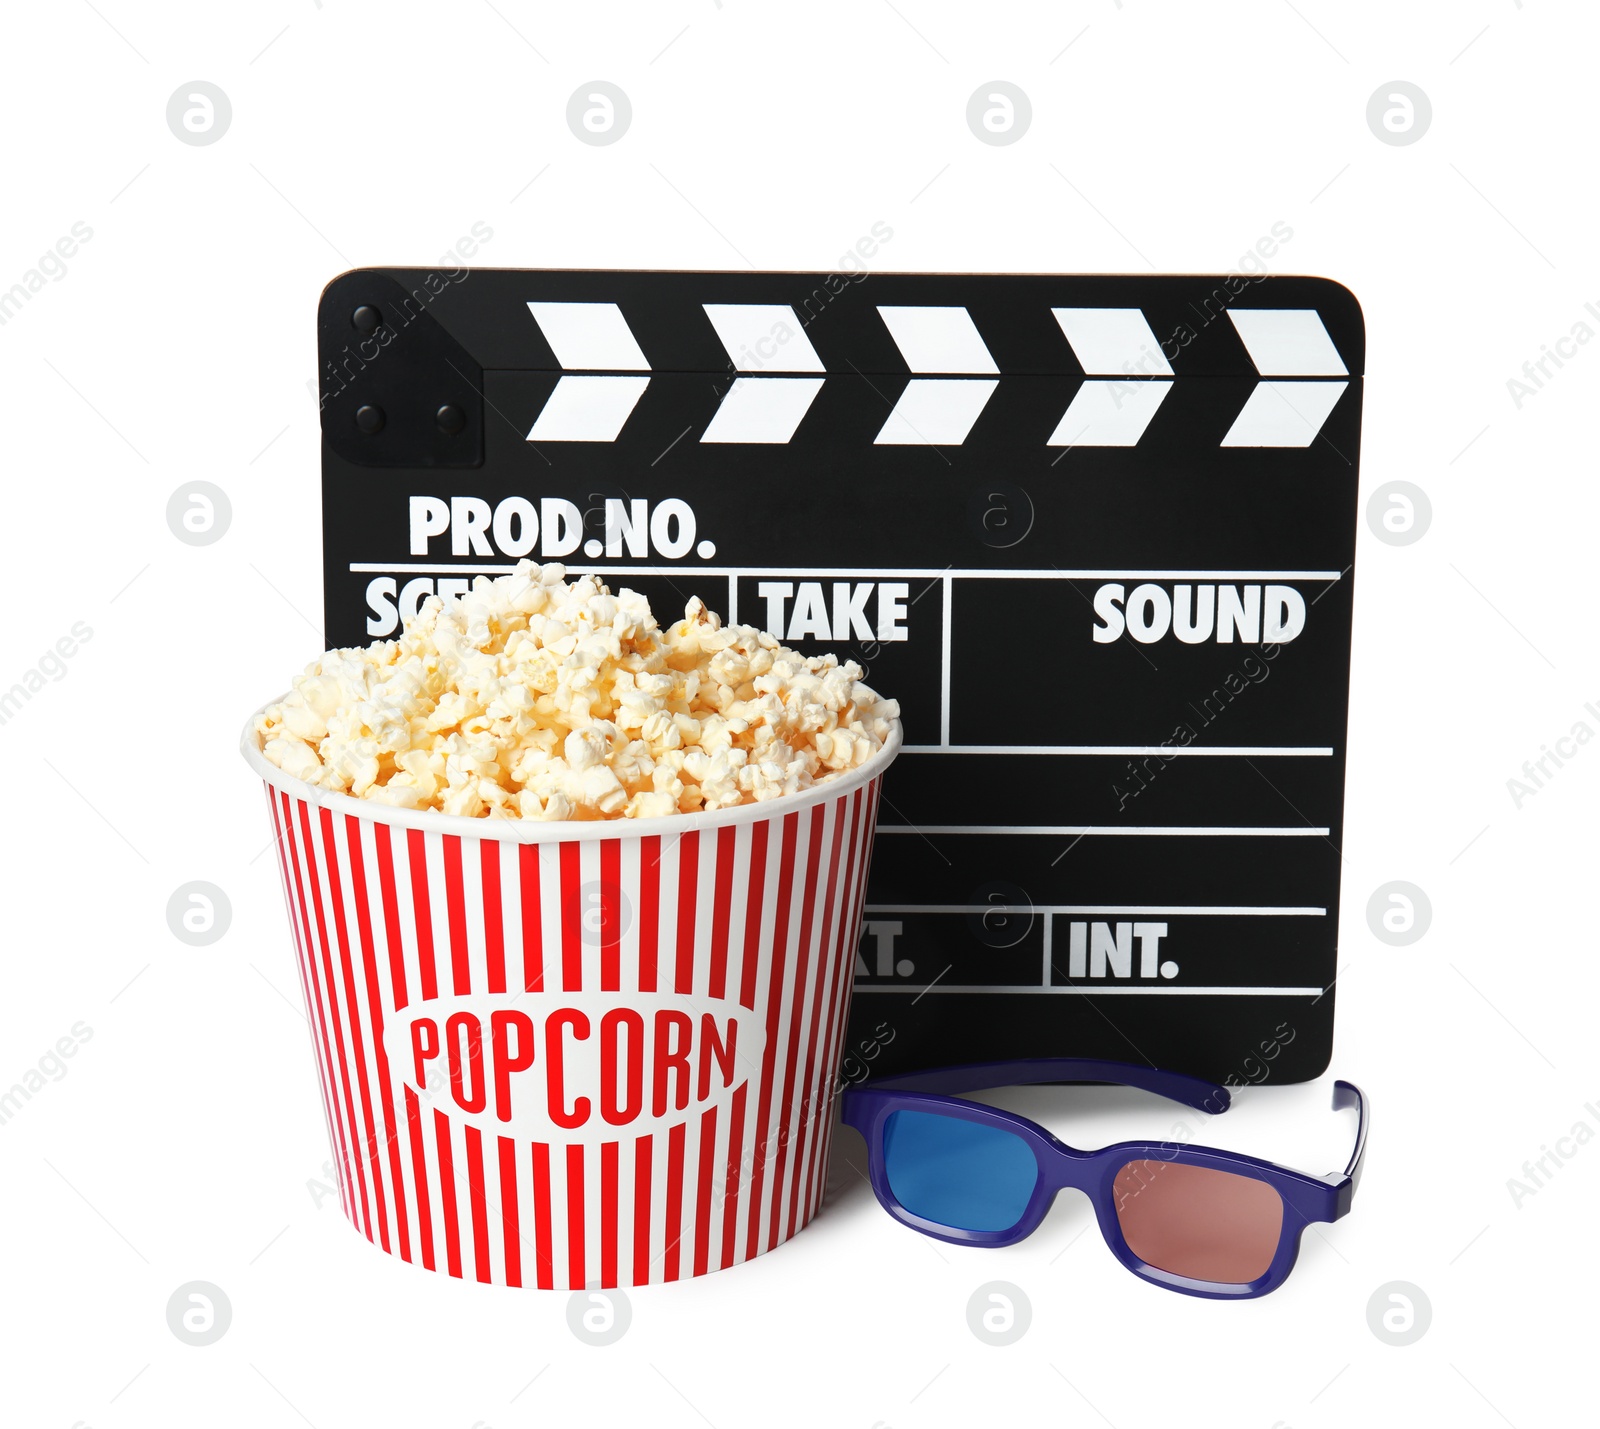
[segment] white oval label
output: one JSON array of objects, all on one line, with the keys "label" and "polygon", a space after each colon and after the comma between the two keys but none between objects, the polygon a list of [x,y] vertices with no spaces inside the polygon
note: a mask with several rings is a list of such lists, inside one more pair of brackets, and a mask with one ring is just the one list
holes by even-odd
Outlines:
[{"label": "white oval label", "polygon": [[384,1026],[384,1043],[392,1072],[447,1115],[490,1134],[551,1143],[596,1142],[648,1134],[728,1102],[759,1066],[765,1038],[755,1014],[735,1002],[663,993],[523,993],[443,997],[404,1008]]}]

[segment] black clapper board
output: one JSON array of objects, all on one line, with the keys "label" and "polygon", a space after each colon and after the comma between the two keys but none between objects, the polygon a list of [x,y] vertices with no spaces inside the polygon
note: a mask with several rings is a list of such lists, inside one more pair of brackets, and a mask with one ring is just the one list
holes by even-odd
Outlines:
[{"label": "black clapper board", "polygon": [[839,274],[385,269],[352,271],[328,285],[319,308],[326,630],[335,645],[394,634],[403,611],[531,554],[644,592],[664,624],[695,594],[725,617],[770,629],[800,651],[857,659],[873,687],[902,701],[906,747],[886,779],[844,1065],[851,1076],[950,1062],[1052,1054],[1136,1059],[1225,1080],[1307,1080],[1325,1069],[1332,1043],[1364,332],[1357,301],[1333,281],[1293,277]]}]

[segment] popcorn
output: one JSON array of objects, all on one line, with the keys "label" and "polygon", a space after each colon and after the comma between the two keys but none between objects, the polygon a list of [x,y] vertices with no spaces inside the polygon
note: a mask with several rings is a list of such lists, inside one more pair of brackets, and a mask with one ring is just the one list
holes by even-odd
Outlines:
[{"label": "popcorn", "polygon": [[726,625],[697,598],[688,601],[683,619],[662,630],[642,595],[626,589],[614,594],[591,575],[567,582],[564,566],[521,561],[507,577],[481,577],[458,599],[429,598],[396,639],[328,652],[294,681],[294,692],[256,718],[263,756],[284,772],[313,785],[395,807],[485,818],[580,820],[662,817],[795,795],[859,766],[884,745],[900,707],[862,683],[860,666],[831,655],[805,658],[752,626]]}]

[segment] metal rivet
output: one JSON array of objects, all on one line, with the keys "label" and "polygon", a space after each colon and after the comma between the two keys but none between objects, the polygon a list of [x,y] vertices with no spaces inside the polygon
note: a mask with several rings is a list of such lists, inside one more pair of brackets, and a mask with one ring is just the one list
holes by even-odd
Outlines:
[{"label": "metal rivet", "polygon": [[378,433],[385,425],[385,414],[381,408],[368,404],[358,408],[355,415],[356,425],[361,432],[370,435]]},{"label": "metal rivet", "polygon": [[351,316],[352,325],[361,332],[371,334],[382,322],[382,315],[378,308],[371,305],[363,304],[355,309]]},{"label": "metal rivet", "polygon": [[466,415],[460,408],[449,404],[439,406],[436,415],[436,420],[439,430],[448,435],[458,435],[466,426]]}]

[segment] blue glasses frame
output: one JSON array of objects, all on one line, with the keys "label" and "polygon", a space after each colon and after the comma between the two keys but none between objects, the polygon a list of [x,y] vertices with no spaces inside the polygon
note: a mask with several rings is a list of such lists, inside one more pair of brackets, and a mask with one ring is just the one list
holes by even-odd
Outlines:
[{"label": "blue glasses frame", "polygon": [[[1116,1061],[1052,1058],[974,1064],[895,1075],[844,1090],[841,1119],[861,1133],[868,1145],[870,1182],[876,1197],[891,1216],[917,1231],[954,1244],[993,1247],[1012,1245],[1036,1231],[1061,1189],[1078,1189],[1090,1198],[1104,1239],[1118,1259],[1137,1276],[1168,1289],[1204,1298],[1241,1299],[1263,1296],[1280,1286],[1295,1264],[1306,1225],[1337,1220],[1349,1212],[1362,1174],[1370,1117],[1367,1099],[1354,1083],[1335,1081],[1332,1108],[1357,1111],[1356,1147],[1344,1171],[1317,1176],[1239,1153],[1176,1142],[1128,1141],[1089,1151],[1070,1146],[1031,1119],[957,1095],[1008,1086],[1054,1082],[1108,1083],[1142,1089],[1213,1115],[1226,1111],[1232,1102],[1228,1089],[1200,1078]],[[1149,1159],[1227,1172],[1265,1182],[1277,1192],[1283,1203],[1282,1227],[1270,1264],[1259,1278],[1239,1284],[1189,1278],[1146,1263],[1128,1245],[1119,1220],[1115,1178],[1131,1162]],[[890,1185],[884,1136],[892,1114],[900,1110],[959,1119],[1012,1133],[1031,1149],[1039,1172],[1028,1202],[1014,1225],[998,1230],[964,1230],[919,1216],[902,1205]]]}]

